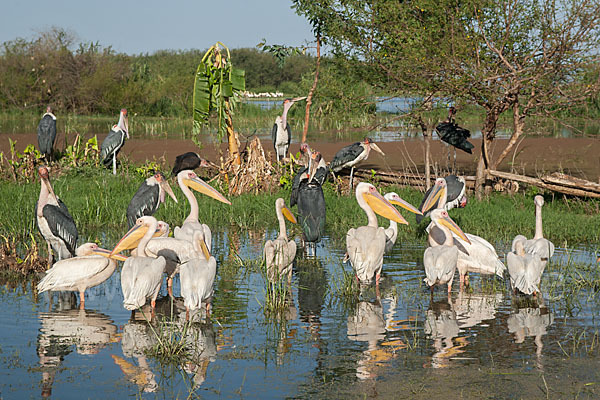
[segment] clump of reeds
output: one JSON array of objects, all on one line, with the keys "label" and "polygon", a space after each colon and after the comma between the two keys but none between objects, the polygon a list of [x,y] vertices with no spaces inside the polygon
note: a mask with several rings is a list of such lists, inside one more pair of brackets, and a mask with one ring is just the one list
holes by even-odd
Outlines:
[{"label": "clump of reeds", "polygon": [[[47,262],[40,257],[38,245],[31,233],[30,235],[31,239],[29,243],[24,242],[20,243],[15,237],[10,237],[3,235],[0,236],[0,265],[4,270],[24,275],[28,275],[33,273],[46,271]],[[22,249],[21,253],[18,251],[20,246]]]}]

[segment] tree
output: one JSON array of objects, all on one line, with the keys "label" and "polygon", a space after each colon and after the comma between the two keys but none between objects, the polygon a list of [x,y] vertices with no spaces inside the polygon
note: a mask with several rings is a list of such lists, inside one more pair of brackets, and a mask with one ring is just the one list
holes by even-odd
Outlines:
[{"label": "tree", "polygon": [[[219,41],[210,48],[205,54],[197,68],[194,85],[193,98],[193,105],[194,133],[198,134],[202,125],[208,124],[210,115],[214,111],[217,115],[217,133],[220,140],[227,134],[228,140],[230,157],[232,157],[235,165],[240,165],[239,142],[237,134],[234,130],[232,115],[234,93],[245,91],[245,71],[234,68],[232,64],[229,49]],[[221,45],[227,52],[226,57],[221,50]]]},{"label": "tree", "polygon": [[[598,54],[600,41],[600,2],[584,0],[559,1],[547,0],[466,0],[430,0],[393,2],[382,0],[329,0],[325,1],[293,0],[298,14],[319,20],[323,37],[336,55],[344,57],[357,68],[364,69],[366,79],[390,93],[448,98],[480,106],[486,112],[481,134],[483,138],[477,170],[477,195],[481,195],[487,169],[495,168],[510,151],[522,133],[525,119],[534,114],[550,115],[583,102],[600,90]],[[513,133],[508,145],[496,160],[490,153],[490,146],[495,138],[496,124],[502,113],[512,110],[514,121]]]}]

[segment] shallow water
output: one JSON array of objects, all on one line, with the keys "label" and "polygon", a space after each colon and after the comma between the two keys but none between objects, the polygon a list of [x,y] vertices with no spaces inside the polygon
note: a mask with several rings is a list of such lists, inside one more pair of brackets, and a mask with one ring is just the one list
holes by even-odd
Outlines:
[{"label": "shallow water", "polygon": [[[7,283],[0,288],[2,334],[0,360],[0,397],[5,398],[27,398],[51,395],[55,398],[124,398],[130,396],[170,398],[201,397],[250,398],[429,397],[531,397],[535,398],[594,397],[600,392],[598,325],[600,306],[597,292],[599,279],[593,248],[558,249],[543,278],[543,299],[536,300],[512,297],[504,280],[473,277],[471,290],[461,293],[454,287],[450,304],[443,290],[436,290],[433,300],[423,285],[423,243],[397,243],[392,254],[384,260],[384,275],[379,296],[373,288],[365,288],[357,299],[339,296],[342,272],[343,243],[323,239],[316,260],[297,258],[293,277],[291,303],[280,318],[264,317],[265,282],[257,267],[264,241],[264,232],[216,233],[212,246],[219,265],[211,320],[188,327],[184,340],[186,363],[162,365],[146,351],[157,342],[161,331],[145,322],[142,313],[131,314],[123,308],[118,270],[106,283],[87,291],[86,311],[79,311],[76,297],[67,293],[33,296],[30,283],[14,286]],[[168,326],[181,327],[181,300],[171,301],[165,296],[158,306],[158,319],[175,314]],[[575,279],[596,280],[596,287],[583,285],[580,290],[573,290]],[[503,256],[507,245],[496,243]],[[178,279],[173,291],[179,295]],[[166,295],[164,284],[160,295]]]}]

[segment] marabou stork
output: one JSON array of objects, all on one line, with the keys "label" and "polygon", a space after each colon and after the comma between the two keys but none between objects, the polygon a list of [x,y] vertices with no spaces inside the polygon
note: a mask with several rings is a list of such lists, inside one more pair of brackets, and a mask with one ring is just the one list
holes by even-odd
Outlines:
[{"label": "marabou stork", "polygon": [[517,242],[523,242],[523,247],[526,253],[536,255],[540,257],[545,269],[547,262],[554,252],[555,248],[554,244],[543,236],[542,213],[542,208],[544,204],[544,198],[538,194],[534,199],[536,220],[535,233],[534,238],[527,240],[525,236],[521,235],[517,235],[513,240],[512,245],[512,251],[516,253],[516,248],[515,246]]},{"label": "marabou stork", "polygon": [[137,243],[137,256],[129,257],[125,262],[121,271],[121,285],[124,297],[123,304],[124,308],[133,311],[141,307],[145,304],[147,298],[151,298],[151,303],[153,314],[156,303],[156,299],[160,290],[162,279],[162,275],[165,269],[166,261],[164,257],[152,258],[146,251],[146,246],[158,228],[158,221],[153,216],[143,216],[138,219],[135,224],[117,244],[111,253],[111,256],[118,253],[122,250],[130,247],[133,243]]},{"label": "marabou stork", "polygon": [[[436,130],[440,139],[453,147],[454,155],[454,169],[456,169],[456,148],[460,149],[472,155],[472,150],[475,146],[467,140],[471,136],[470,131],[457,125],[454,119],[454,115],[456,111],[455,107],[450,107],[448,118],[444,121],[436,126]],[[450,153],[448,153],[448,163],[450,159]]]},{"label": "marabou stork", "polygon": [[513,251],[506,255],[506,260],[512,288],[516,292],[517,290],[526,295],[537,294],[539,291],[539,286],[543,272],[545,268],[545,263],[539,255],[526,253],[524,246],[526,241],[524,240],[518,240],[513,243]]},{"label": "marabou stork", "polygon": [[36,207],[36,217],[38,229],[48,244],[48,269],[52,264],[52,250],[56,253],[58,260],[62,260],[74,256],[78,235],[77,229],[73,218],[70,214],[66,206],[58,197],[55,193],[49,180],[48,167],[42,166],[37,169],[41,180],[41,186],[39,198]]},{"label": "marabou stork", "polygon": [[334,173],[346,168],[351,168],[350,181],[349,189],[352,189],[352,185],[353,173],[355,165],[368,158],[371,149],[372,149],[378,152],[383,156],[385,156],[384,152],[372,141],[372,139],[367,137],[363,141],[354,143],[345,147],[338,151],[329,165],[329,167]]},{"label": "marabou stork", "polygon": [[198,212],[199,212],[197,199],[190,189],[191,188],[210,197],[227,204],[231,206],[231,202],[216,190],[201,179],[191,170],[183,170],[178,173],[177,178],[179,186],[190,204],[190,213],[183,223],[181,227],[175,227],[174,232],[174,238],[185,240],[192,242],[193,238],[193,234],[195,230],[202,229],[204,234],[204,239],[209,250],[211,249],[212,239],[212,235],[209,227],[205,224],[201,224],[198,220]]},{"label": "marabou stork", "polygon": [[172,171],[171,176],[177,176],[177,174],[183,170],[194,170],[199,167],[209,167],[210,165],[206,160],[200,157],[197,153],[193,152],[186,152],[188,153],[181,154],[176,157],[174,165]]},{"label": "marabou stork", "polygon": [[[460,287],[462,290],[464,283],[468,284],[468,272],[473,272],[483,274],[497,275],[502,278],[507,267],[500,260],[495,249],[489,242],[482,238],[472,234],[466,233],[467,242],[453,232],[454,244],[459,248],[457,267],[460,277]],[[446,181],[442,178],[438,178],[429,196],[426,200],[423,206],[423,211],[430,211],[435,205],[439,208],[443,209],[445,205],[443,199],[447,199],[447,194]],[[440,229],[432,222],[426,229],[430,246],[434,247],[446,243],[446,232]]]},{"label": "marabou stork", "polygon": [[85,309],[85,290],[98,285],[102,283],[110,277],[114,271],[117,265],[116,260],[125,261],[127,258],[119,254],[116,254],[109,257],[111,251],[100,248],[94,243],[85,243],[77,248],[76,253],[76,257],[61,260],[55,263],[38,284],[37,289],[38,293],[49,291],[78,291],[80,295],[80,309]]},{"label": "marabou stork", "polygon": [[276,282],[283,277],[287,277],[288,284],[291,282],[292,268],[292,264],[294,260],[296,252],[296,244],[293,239],[288,241],[284,217],[293,223],[297,223],[296,218],[286,206],[283,198],[278,198],[275,203],[276,214],[279,224],[279,236],[274,240],[267,240],[264,247],[264,256],[266,263],[268,279],[272,282]]},{"label": "marabou stork", "polygon": [[102,143],[100,157],[103,163],[106,167],[110,167],[111,163],[112,163],[113,174],[116,174],[116,158],[118,153],[124,145],[126,139],[129,139],[127,109],[121,109],[118,123],[114,125],[109,133]]},{"label": "marabou stork", "polygon": [[458,248],[454,245],[453,232],[466,242],[469,242],[469,239],[453,220],[449,217],[447,211],[441,208],[431,211],[431,216],[432,222],[438,229],[444,233],[445,241],[440,244],[435,243],[432,247],[427,248],[424,253],[423,260],[426,275],[425,282],[431,289],[432,295],[435,284],[447,284],[448,297],[450,296],[451,288],[458,260],[459,252]]},{"label": "marabou stork", "polygon": [[281,116],[277,116],[271,132],[272,136],[272,139],[276,156],[278,162],[282,159],[286,157],[291,141],[292,134],[289,123],[287,121],[287,113],[293,104],[298,101],[306,99],[306,97],[299,97],[291,99],[285,99],[283,103],[283,112]]},{"label": "marabou stork", "polygon": [[322,185],[326,179],[329,171],[321,155],[318,151],[311,151],[308,148],[309,156],[308,166],[299,170],[294,177],[290,199],[290,206],[298,205],[298,221],[303,231],[303,239],[306,255],[312,257],[316,256],[316,243],[319,243],[325,231],[326,213],[326,205],[323,192]]},{"label": "marabou stork", "polygon": [[38,125],[37,130],[38,143],[40,151],[43,155],[46,161],[50,161],[51,158],[53,158],[53,148],[56,137],[56,116],[52,112],[52,108],[48,106],[45,113],[40,121]]},{"label": "marabou stork", "polygon": [[181,295],[184,299],[184,304],[186,308],[186,321],[189,320],[189,311],[199,309],[204,303],[206,310],[206,315],[210,317],[210,303],[213,293],[213,289],[216,272],[216,260],[211,254],[205,243],[202,231],[198,230],[194,232],[194,241],[193,246],[197,253],[196,257],[192,258],[180,266]]},{"label": "marabou stork", "polygon": [[159,172],[142,182],[142,183],[134,195],[129,204],[126,212],[129,228],[133,226],[138,218],[145,215],[153,215],[158,209],[161,203],[165,202],[165,192],[177,203],[177,199],[164,175]]},{"label": "marabou stork", "polygon": [[[346,235],[347,249],[345,260],[349,259],[360,283],[370,283],[374,277],[378,287],[383,262],[386,240],[385,228],[378,226],[376,213],[385,218],[403,224],[408,224],[396,208],[381,196],[373,185],[362,181],[356,188],[356,198],[359,205],[367,215],[368,225],[355,228],[351,228]],[[402,200],[400,205],[411,212],[420,213],[415,207]]]},{"label": "marabou stork", "polygon": [[[465,194],[466,190],[466,186],[464,178],[462,176],[450,175],[444,178],[446,182],[446,199],[438,199],[437,203],[431,206],[435,209],[443,207],[446,211],[457,207],[460,208],[464,208],[467,204],[467,198]],[[429,216],[430,211],[424,212],[423,207],[424,203],[431,193],[433,187],[427,190],[418,209],[424,213],[422,215],[418,214],[416,216],[417,223],[420,223],[424,218]]]}]

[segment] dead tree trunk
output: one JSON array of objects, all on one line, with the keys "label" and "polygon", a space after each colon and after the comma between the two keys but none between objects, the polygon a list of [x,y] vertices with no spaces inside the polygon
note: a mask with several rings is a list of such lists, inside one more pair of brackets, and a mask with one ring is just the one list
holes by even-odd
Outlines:
[{"label": "dead tree trunk", "polygon": [[501,162],[506,158],[513,148],[516,143],[523,132],[524,122],[525,117],[520,112],[520,108],[518,103],[513,104],[513,132],[509,141],[506,147],[501,154],[491,165],[490,169],[496,170]]},{"label": "dead tree trunk", "polygon": [[316,62],[315,75],[314,79],[313,84],[309,92],[307,97],[304,126],[302,135],[302,139],[301,143],[306,143],[307,132],[309,126],[310,108],[312,104],[312,98],[317,86],[319,74],[320,60],[320,35],[321,34],[317,33],[316,38],[316,51],[317,57]]}]

